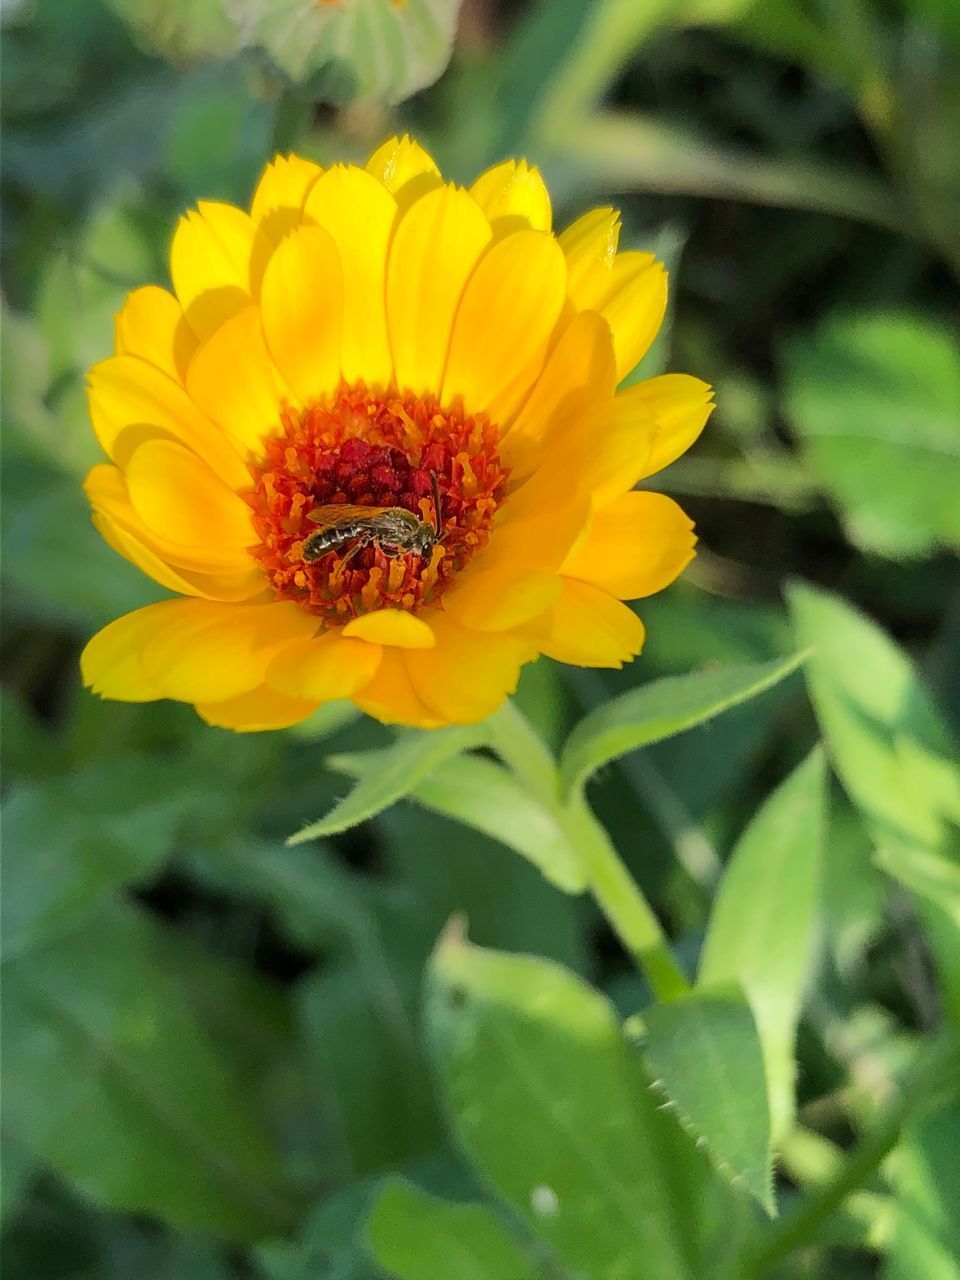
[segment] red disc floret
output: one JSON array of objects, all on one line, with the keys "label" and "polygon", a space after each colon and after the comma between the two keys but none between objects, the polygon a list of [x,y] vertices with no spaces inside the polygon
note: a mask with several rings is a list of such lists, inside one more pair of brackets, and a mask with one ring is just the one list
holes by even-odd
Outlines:
[{"label": "red disc floret", "polygon": [[[497,428],[483,415],[467,415],[459,403],[442,408],[435,398],[401,393],[374,394],[361,385],[342,387],[333,403],[282,412],[281,429],[265,441],[263,455],[254,470],[254,487],[246,496],[260,544],[253,550],[278,598],[294,600],[330,625],[340,625],[361,614],[382,608],[414,609],[436,603],[453,578],[488,540],[493,518],[505,491],[507,473],[499,458]],[[319,507],[401,507],[434,526],[433,476],[441,499],[441,538],[427,557],[415,552],[396,555],[373,543],[359,549],[346,545],[308,563],[303,559],[303,543],[319,526],[307,517]]]}]

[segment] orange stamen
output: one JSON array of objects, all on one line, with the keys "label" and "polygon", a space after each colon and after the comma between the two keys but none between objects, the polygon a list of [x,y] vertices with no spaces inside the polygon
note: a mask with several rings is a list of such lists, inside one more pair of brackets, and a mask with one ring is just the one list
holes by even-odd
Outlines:
[{"label": "orange stamen", "polygon": [[[263,458],[255,469],[253,490],[246,495],[260,545],[253,550],[278,598],[293,600],[334,627],[362,613],[388,607],[410,609],[433,605],[475,552],[485,545],[506,487],[507,471],[499,460],[497,428],[483,415],[467,415],[459,403],[444,408],[433,398],[392,391],[376,395],[361,385],[342,387],[332,404],[311,406],[301,412],[283,411],[280,432],[266,440]],[[308,564],[301,559],[303,542],[317,527],[306,518],[315,507],[342,505],[405,508],[432,527],[434,520],[431,473],[436,476],[442,507],[442,541],[427,558],[413,552],[393,557],[370,545],[350,556],[350,547],[332,551]]]}]

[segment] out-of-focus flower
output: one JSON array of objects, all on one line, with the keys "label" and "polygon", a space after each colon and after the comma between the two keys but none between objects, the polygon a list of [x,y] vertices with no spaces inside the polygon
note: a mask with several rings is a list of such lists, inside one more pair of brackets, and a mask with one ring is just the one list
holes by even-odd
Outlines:
[{"label": "out-of-focus flower", "polygon": [[675,579],[694,554],[693,525],[671,498],[633,486],[677,458],[699,434],[711,410],[710,388],[695,378],[671,373],[615,391],[647,350],[664,318],[665,270],[647,253],[618,251],[619,216],[610,208],[593,209],[556,237],[547,192],[537,170],[511,161],[483,173],[468,191],[446,182],[422,147],[406,138],[387,141],[364,167],[321,167],[292,155],[268,164],[247,211],[206,202],[180,220],[171,250],[172,293],[150,285],[132,292],[117,319],[116,355],[95,366],[89,377],[92,424],[110,462],[93,468],[86,483],[97,527],[112,547],[177,596],[111,622],[88,643],[81,662],[86,683],[104,697],[135,701],[171,698],[191,703],[208,723],[240,730],[278,728],[300,721],[326,700],[347,699],[383,721],[428,727],[483,719],[514,689],[521,666],[541,653],[571,664],[615,668],[641,651],[645,630],[625,601],[655,593]]}]

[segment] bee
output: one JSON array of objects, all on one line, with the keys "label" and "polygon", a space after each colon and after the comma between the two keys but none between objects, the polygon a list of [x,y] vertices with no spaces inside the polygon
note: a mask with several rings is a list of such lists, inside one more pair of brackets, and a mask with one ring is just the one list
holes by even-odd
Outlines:
[{"label": "bee", "polygon": [[316,507],[306,517],[320,527],[303,542],[301,554],[305,563],[315,562],[328,553],[349,548],[345,557],[345,562],[369,545],[392,557],[413,553],[426,558],[442,537],[443,532],[439,490],[435,473],[431,472],[434,524],[428,524],[404,508],[351,505],[328,505]]}]

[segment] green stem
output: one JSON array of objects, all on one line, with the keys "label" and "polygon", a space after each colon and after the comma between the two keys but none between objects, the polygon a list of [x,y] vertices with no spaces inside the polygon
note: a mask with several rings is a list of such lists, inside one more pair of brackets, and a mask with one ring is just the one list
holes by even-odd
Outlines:
[{"label": "green stem", "polygon": [[543,122],[555,123],[562,129],[567,120],[585,114],[598,102],[636,52],[669,15],[671,6],[663,0],[651,0],[641,5],[635,0],[594,0],[587,10],[585,20],[570,45],[569,54],[555,70],[537,107],[534,127]]},{"label": "green stem", "polygon": [[797,1249],[815,1240],[822,1226],[840,1207],[850,1194],[862,1186],[874,1173],[896,1144],[900,1135],[903,1117],[899,1111],[870,1133],[828,1184],[810,1197],[769,1236],[763,1248],[753,1259],[753,1273],[759,1276],[768,1274],[770,1269]]},{"label": "green stem", "polygon": [[550,751],[528,720],[512,701],[508,700],[484,723],[490,732],[492,747],[516,775],[541,799],[553,807],[558,803],[559,783],[556,763]]},{"label": "green stem", "polygon": [[551,147],[551,164],[582,186],[591,185],[618,192],[638,190],[742,200],[775,207],[818,210],[907,234],[917,235],[894,192],[871,175],[855,173],[825,163],[768,157],[737,147],[721,148],[718,144],[651,118],[624,113],[602,112],[592,116],[568,120],[542,143]]},{"label": "green stem", "polygon": [[555,758],[515,703],[509,701],[485,722],[491,746],[520,780],[554,814],[580,858],[587,884],[603,915],[643,971],[654,994],[661,1000],[670,1000],[686,992],[690,987],[673,957],[666,938],[646,898],[624,866],[607,833],[591,811],[581,791],[563,803]]},{"label": "green stem", "polygon": [[777,1264],[796,1250],[815,1241],[824,1225],[837,1211],[848,1197],[870,1179],[899,1140],[905,1121],[922,1107],[935,1105],[941,1094],[956,1089],[959,1082],[957,1044],[952,1032],[946,1032],[931,1046],[908,1080],[899,1099],[825,1184],[818,1191],[802,1201],[795,1211],[770,1230],[751,1262],[751,1274],[764,1277]]},{"label": "green stem", "polygon": [[674,999],[689,991],[689,984],[675,961],[660,925],[647,900],[624,866],[606,831],[589,808],[584,796],[578,792],[570,800],[563,811],[563,823],[569,837],[580,855],[589,887],[601,911],[644,973],[655,996],[664,1002]]}]

